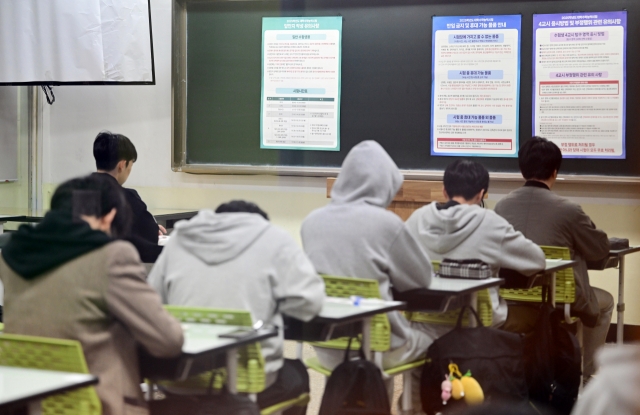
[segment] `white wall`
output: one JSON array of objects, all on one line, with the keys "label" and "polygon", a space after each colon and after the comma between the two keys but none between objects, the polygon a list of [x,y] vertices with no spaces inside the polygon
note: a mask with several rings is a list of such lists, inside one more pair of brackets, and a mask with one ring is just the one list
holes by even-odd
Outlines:
[{"label": "white wall", "polygon": [[[325,195],[325,178],[193,175],[172,172],[170,167],[171,153],[171,0],[151,0],[157,86],[71,86],[55,88],[56,102],[52,107],[45,105],[44,122],[44,172],[45,206],[56,184],[75,176],[86,174],[94,170],[92,151],[93,138],[102,128],[127,135],[136,145],[140,157],[126,186],[136,187],[150,208],[171,208],[196,209],[215,206],[221,202],[235,198],[254,200],[269,213],[273,222],[286,229],[298,239],[300,223],[310,211],[327,203]],[[611,235],[631,238],[633,243],[640,244],[640,190],[638,186],[614,185],[560,185],[556,189],[562,194],[581,204],[596,223]],[[640,304],[633,301],[633,293],[640,291],[640,254],[629,259],[627,270],[627,323],[640,324]],[[592,284],[603,287],[617,296],[617,275],[615,270],[592,274]],[[496,200],[520,184],[515,182],[491,182],[489,207],[493,206]]]}]

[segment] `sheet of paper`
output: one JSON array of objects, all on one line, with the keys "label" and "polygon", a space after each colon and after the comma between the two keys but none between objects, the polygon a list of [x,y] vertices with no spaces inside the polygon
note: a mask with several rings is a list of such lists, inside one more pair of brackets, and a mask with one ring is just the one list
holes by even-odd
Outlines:
[{"label": "sheet of paper", "polygon": [[263,18],[261,121],[261,149],[294,149],[339,151],[341,45],[342,17],[305,17]]},{"label": "sheet of paper", "polygon": [[626,33],[627,11],[620,12],[547,14],[534,15],[534,54],[533,133],[553,141],[560,147],[564,157],[575,158],[625,158],[625,101],[626,79]]},{"label": "sheet of paper", "polygon": [[477,156],[516,157],[518,148],[518,113],[519,103],[521,15],[504,15],[500,16],[475,16],[433,17],[431,147],[431,155],[456,156],[460,155]]}]

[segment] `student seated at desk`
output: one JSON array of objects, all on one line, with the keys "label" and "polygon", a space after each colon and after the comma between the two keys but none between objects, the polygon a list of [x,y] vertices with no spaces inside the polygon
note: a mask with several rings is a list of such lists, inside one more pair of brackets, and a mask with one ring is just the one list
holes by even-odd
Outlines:
[{"label": "student seated at desk", "polygon": [[163,248],[158,245],[158,236],[167,232],[162,226],[158,225],[139,195],[135,190],[122,187],[127,180],[137,159],[137,152],[132,142],[124,135],[103,131],[98,134],[94,141],[93,152],[96,163],[97,173],[104,174],[120,186],[123,190],[131,210],[131,229],[128,239],[138,250],[142,263],[154,263]]},{"label": "student seated at desk", "polygon": [[[474,161],[458,160],[448,165],[444,174],[444,192],[447,203],[434,202],[415,211],[406,222],[409,231],[420,244],[431,259],[479,259],[490,265],[493,276],[498,277],[500,268],[508,268],[526,275],[531,275],[545,268],[545,255],[538,245],[527,239],[503,218],[495,213],[480,206],[489,185],[489,174],[484,166]],[[490,288],[490,295],[493,311],[493,327],[501,326],[507,318],[507,306],[505,301],[499,297],[498,288]],[[420,328],[433,336],[438,337],[449,331],[451,326],[413,323],[414,327]]]},{"label": "student seated at desk", "polygon": [[[590,286],[586,262],[600,260],[609,254],[609,242],[605,232],[598,229],[580,206],[552,192],[562,160],[562,154],[556,144],[540,137],[533,137],[520,148],[518,155],[519,166],[523,176],[527,180],[524,186],[512,192],[497,203],[494,211],[507,220],[527,237],[540,245],[566,247],[570,249],[572,258],[579,263],[574,268],[576,284],[576,300],[571,306],[571,313],[580,317],[585,326],[584,333],[584,379],[588,380],[594,371],[593,357],[597,348],[604,345],[611,318],[614,301],[609,292]],[[537,308],[521,306],[511,308],[505,328],[512,331],[525,331],[531,328],[537,314]]]},{"label": "student seated at desk", "polygon": [[[167,304],[225,309],[249,310],[255,322],[283,327],[282,313],[304,321],[310,320],[320,312],[325,298],[324,283],[303,251],[290,235],[269,223],[267,214],[254,204],[241,201],[234,201],[217,207],[216,214],[210,210],[202,210],[192,220],[179,222],[149,276],[149,282],[161,295],[163,302]],[[263,341],[261,345],[266,364],[267,389],[258,395],[258,406],[264,408],[296,397],[309,390],[309,376],[302,362],[283,358],[283,330],[279,330],[279,336]],[[304,413],[306,408],[295,407],[285,411],[287,415]]]},{"label": "student seated at desk", "polygon": [[181,324],[165,311],[158,295],[145,281],[145,271],[134,248],[130,243],[111,239],[126,233],[128,225],[128,207],[119,186],[100,174],[72,180],[59,186],[51,199],[51,210],[37,226],[22,225],[1,252],[0,277],[4,285],[4,331],[8,333],[78,340],[82,346],[90,372],[100,378],[96,387],[105,415],[147,414],[146,405],[140,390],[140,377],[136,346],[140,344],[154,356],[169,357],[180,355],[183,339]]},{"label": "student seated at desk", "polygon": [[[331,203],[327,206],[313,211],[303,222],[301,232],[304,248],[319,273],[331,275],[378,280],[381,298],[392,301],[391,286],[401,291],[427,287],[432,277],[432,269],[430,260],[411,235],[400,218],[395,214],[386,210],[402,185],[403,177],[393,160],[376,141],[364,141],[355,146],[346,157],[331,192]],[[391,329],[391,350],[383,355],[383,368],[390,368],[422,358],[433,339],[423,332],[411,328],[410,324],[399,311],[388,313]],[[321,364],[332,370],[343,360],[344,352],[340,350],[316,347],[315,351]]]}]

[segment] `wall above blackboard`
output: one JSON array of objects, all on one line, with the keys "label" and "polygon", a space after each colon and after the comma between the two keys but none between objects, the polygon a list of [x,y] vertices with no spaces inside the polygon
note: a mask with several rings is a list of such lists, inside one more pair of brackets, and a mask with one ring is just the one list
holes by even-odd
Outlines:
[{"label": "wall above blackboard", "polygon": [[[636,0],[485,1],[397,0],[322,0],[268,1],[174,0],[173,73],[173,100],[174,118],[172,167],[176,171],[219,174],[270,174],[320,176],[335,176],[347,152],[360,141],[370,139],[378,141],[389,153],[408,178],[439,179],[445,167],[454,158],[430,156],[431,72],[432,16],[491,14],[522,14],[521,74],[519,132],[521,145],[532,135],[532,53],[533,13],[592,12],[627,10],[629,23],[627,35],[627,74],[640,73],[640,24],[640,3]],[[293,16],[337,16],[343,16],[342,57],[341,150],[337,152],[260,149],[260,117],[262,17]],[[561,172],[568,180],[585,181],[640,182],[640,119],[637,115],[640,107],[640,77],[627,78],[626,160],[565,159]],[[494,178],[520,180],[516,158],[475,158],[486,165]]]}]

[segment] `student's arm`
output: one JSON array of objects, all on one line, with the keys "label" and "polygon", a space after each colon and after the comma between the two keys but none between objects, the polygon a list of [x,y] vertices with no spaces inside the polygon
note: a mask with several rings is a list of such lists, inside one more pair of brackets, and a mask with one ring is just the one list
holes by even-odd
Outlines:
[{"label": "student's arm", "polygon": [[545,268],[545,254],[537,244],[526,238],[521,232],[517,231],[508,223],[504,237],[502,241],[499,262],[500,267],[510,269],[529,276]]},{"label": "student's arm", "polygon": [[144,268],[137,258],[133,249],[129,244],[118,243],[112,249],[108,266],[109,274],[107,293],[107,302],[110,313],[126,327],[137,342],[146,348],[155,357],[172,357],[180,354],[183,342],[183,335],[180,323],[163,308],[157,293],[144,280]]},{"label": "student's arm", "polygon": [[432,275],[432,268],[430,260],[424,251],[415,240],[404,224],[391,245],[389,253],[389,273],[393,286],[399,291],[405,291],[420,288],[427,288],[430,282]]},{"label": "student's arm", "polygon": [[610,248],[608,237],[604,231],[597,229],[595,225],[582,209],[580,206],[575,206],[574,214],[569,224],[570,225],[576,249],[582,258],[588,261],[594,261],[602,259],[608,256]]},{"label": "student's arm", "polygon": [[325,288],[323,280],[317,273],[311,262],[301,248],[291,238],[280,251],[278,257],[278,275],[272,281],[274,299],[279,303],[278,310],[283,313],[303,321],[309,321],[319,313],[325,300]]},{"label": "student's arm", "polygon": [[168,251],[164,251],[158,258],[150,272],[147,278],[148,283],[160,296],[163,304],[168,304],[168,295],[165,283],[166,267]]}]

